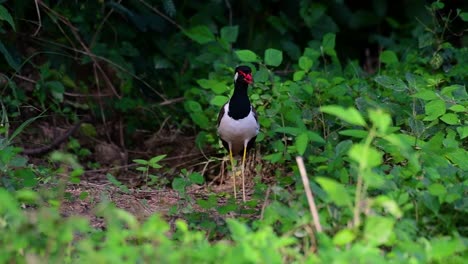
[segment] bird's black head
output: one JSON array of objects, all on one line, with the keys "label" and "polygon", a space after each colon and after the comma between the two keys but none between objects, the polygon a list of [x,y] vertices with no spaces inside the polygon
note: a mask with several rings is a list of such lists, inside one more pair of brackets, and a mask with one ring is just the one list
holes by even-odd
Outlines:
[{"label": "bird's black head", "polygon": [[246,66],[237,66],[235,70],[234,82],[236,83],[241,82],[241,83],[243,82],[249,84],[251,84],[253,81],[252,72],[250,67]]}]

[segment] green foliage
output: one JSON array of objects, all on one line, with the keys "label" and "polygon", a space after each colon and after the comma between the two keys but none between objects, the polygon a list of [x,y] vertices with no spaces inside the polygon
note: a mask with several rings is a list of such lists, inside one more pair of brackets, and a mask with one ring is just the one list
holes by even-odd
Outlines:
[{"label": "green foliage", "polygon": [[[36,11],[31,4],[21,0],[0,5],[0,34],[12,34],[0,41],[0,51],[6,60],[0,64],[9,70],[1,87],[2,120],[0,130],[0,234],[1,262],[150,262],[157,259],[164,263],[244,263],[443,263],[464,263],[468,257],[466,217],[468,212],[467,189],[468,154],[466,140],[468,136],[466,81],[468,77],[468,51],[463,40],[447,42],[447,32],[452,32],[452,23],[466,22],[466,12],[443,13],[448,2],[435,1],[428,6],[428,14],[408,12],[412,18],[396,18],[387,1],[375,1],[365,9],[342,1],[318,1],[278,2],[277,13],[269,2],[222,2],[176,4],[167,0],[159,3],[164,12],[142,1],[118,2],[87,1],[82,3],[70,2],[39,8],[44,14],[38,41],[46,40],[40,50],[27,55],[14,40]],[[222,192],[195,199],[188,194],[189,189],[205,183],[204,174],[183,168],[170,184],[180,197],[168,217],[184,218],[171,226],[157,214],[142,220],[109,204],[102,203],[96,213],[107,222],[104,230],[95,230],[85,218],[60,216],[59,210],[64,184],[80,182],[85,169],[78,158],[91,156],[74,138],[66,145],[71,153],[55,152],[47,159],[60,168],[47,170],[43,179],[39,167],[28,162],[13,141],[35,118],[10,128],[10,116],[19,119],[24,115],[21,106],[28,104],[72,119],[82,110],[110,119],[122,117],[128,135],[140,128],[155,129],[169,118],[175,127],[197,134],[196,140],[198,147],[219,146],[215,128],[217,113],[232,91],[233,67],[239,63],[251,65],[255,82],[248,93],[258,113],[261,130],[257,140],[262,152],[262,161],[257,165],[252,200],[243,205]],[[390,29],[390,33],[369,33],[364,36],[383,49],[375,58],[379,61],[365,72],[355,59],[359,44],[349,45],[350,41],[373,26]],[[133,159],[149,188],[168,184],[155,171],[164,170],[160,163],[167,155],[159,155],[148,160]],[[63,174],[54,198],[44,197],[31,189],[42,189],[38,182]],[[311,188],[324,232],[318,233],[312,222],[303,188]],[[304,156],[311,186],[302,186],[297,167],[292,162],[297,155]],[[29,71],[38,74],[32,89],[25,89],[15,76]],[[260,179],[264,164],[276,168],[266,172],[273,181],[268,187]],[[108,173],[106,178],[123,192],[130,193],[129,188]],[[99,94],[97,100],[73,100],[70,94]],[[425,11],[416,0],[404,8],[416,12]],[[184,98],[181,107],[168,106],[171,98]],[[232,14],[241,9],[243,16],[227,21],[226,11]],[[262,9],[266,17],[255,14]],[[104,90],[107,99],[100,98]]]}]

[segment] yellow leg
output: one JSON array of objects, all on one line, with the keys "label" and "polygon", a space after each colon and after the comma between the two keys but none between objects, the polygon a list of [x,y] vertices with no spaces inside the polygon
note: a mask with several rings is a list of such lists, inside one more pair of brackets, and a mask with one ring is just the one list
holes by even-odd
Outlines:
[{"label": "yellow leg", "polygon": [[234,165],[232,151],[231,146],[229,146],[229,153],[231,165],[232,174],[233,180],[234,196],[235,200],[237,200],[236,183],[236,177],[234,169]]},{"label": "yellow leg", "polygon": [[244,144],[244,149],[242,161],[242,184],[243,198],[243,202],[246,202],[245,184],[245,164],[247,148],[247,144]]}]

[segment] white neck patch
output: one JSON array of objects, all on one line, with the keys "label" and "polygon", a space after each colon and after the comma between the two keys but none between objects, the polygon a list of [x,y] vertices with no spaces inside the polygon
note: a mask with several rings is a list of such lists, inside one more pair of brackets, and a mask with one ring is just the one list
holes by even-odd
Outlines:
[{"label": "white neck patch", "polygon": [[234,76],[234,82],[236,82],[238,77],[238,72],[236,72]]}]

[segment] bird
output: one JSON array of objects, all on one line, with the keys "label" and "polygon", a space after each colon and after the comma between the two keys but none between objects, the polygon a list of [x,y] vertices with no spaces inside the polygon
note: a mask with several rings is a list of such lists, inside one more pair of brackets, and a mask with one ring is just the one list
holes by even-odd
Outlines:
[{"label": "bird", "polygon": [[[253,147],[260,128],[256,111],[251,104],[248,94],[248,86],[253,83],[252,71],[250,67],[243,65],[235,68],[234,81],[234,91],[228,102],[223,105],[218,115],[217,126],[217,131],[224,147],[228,151],[232,170],[234,171],[233,155],[242,155],[242,181],[243,201],[246,202],[245,187],[245,162],[247,152]],[[234,198],[237,199],[235,175],[233,175],[234,191]]]}]

